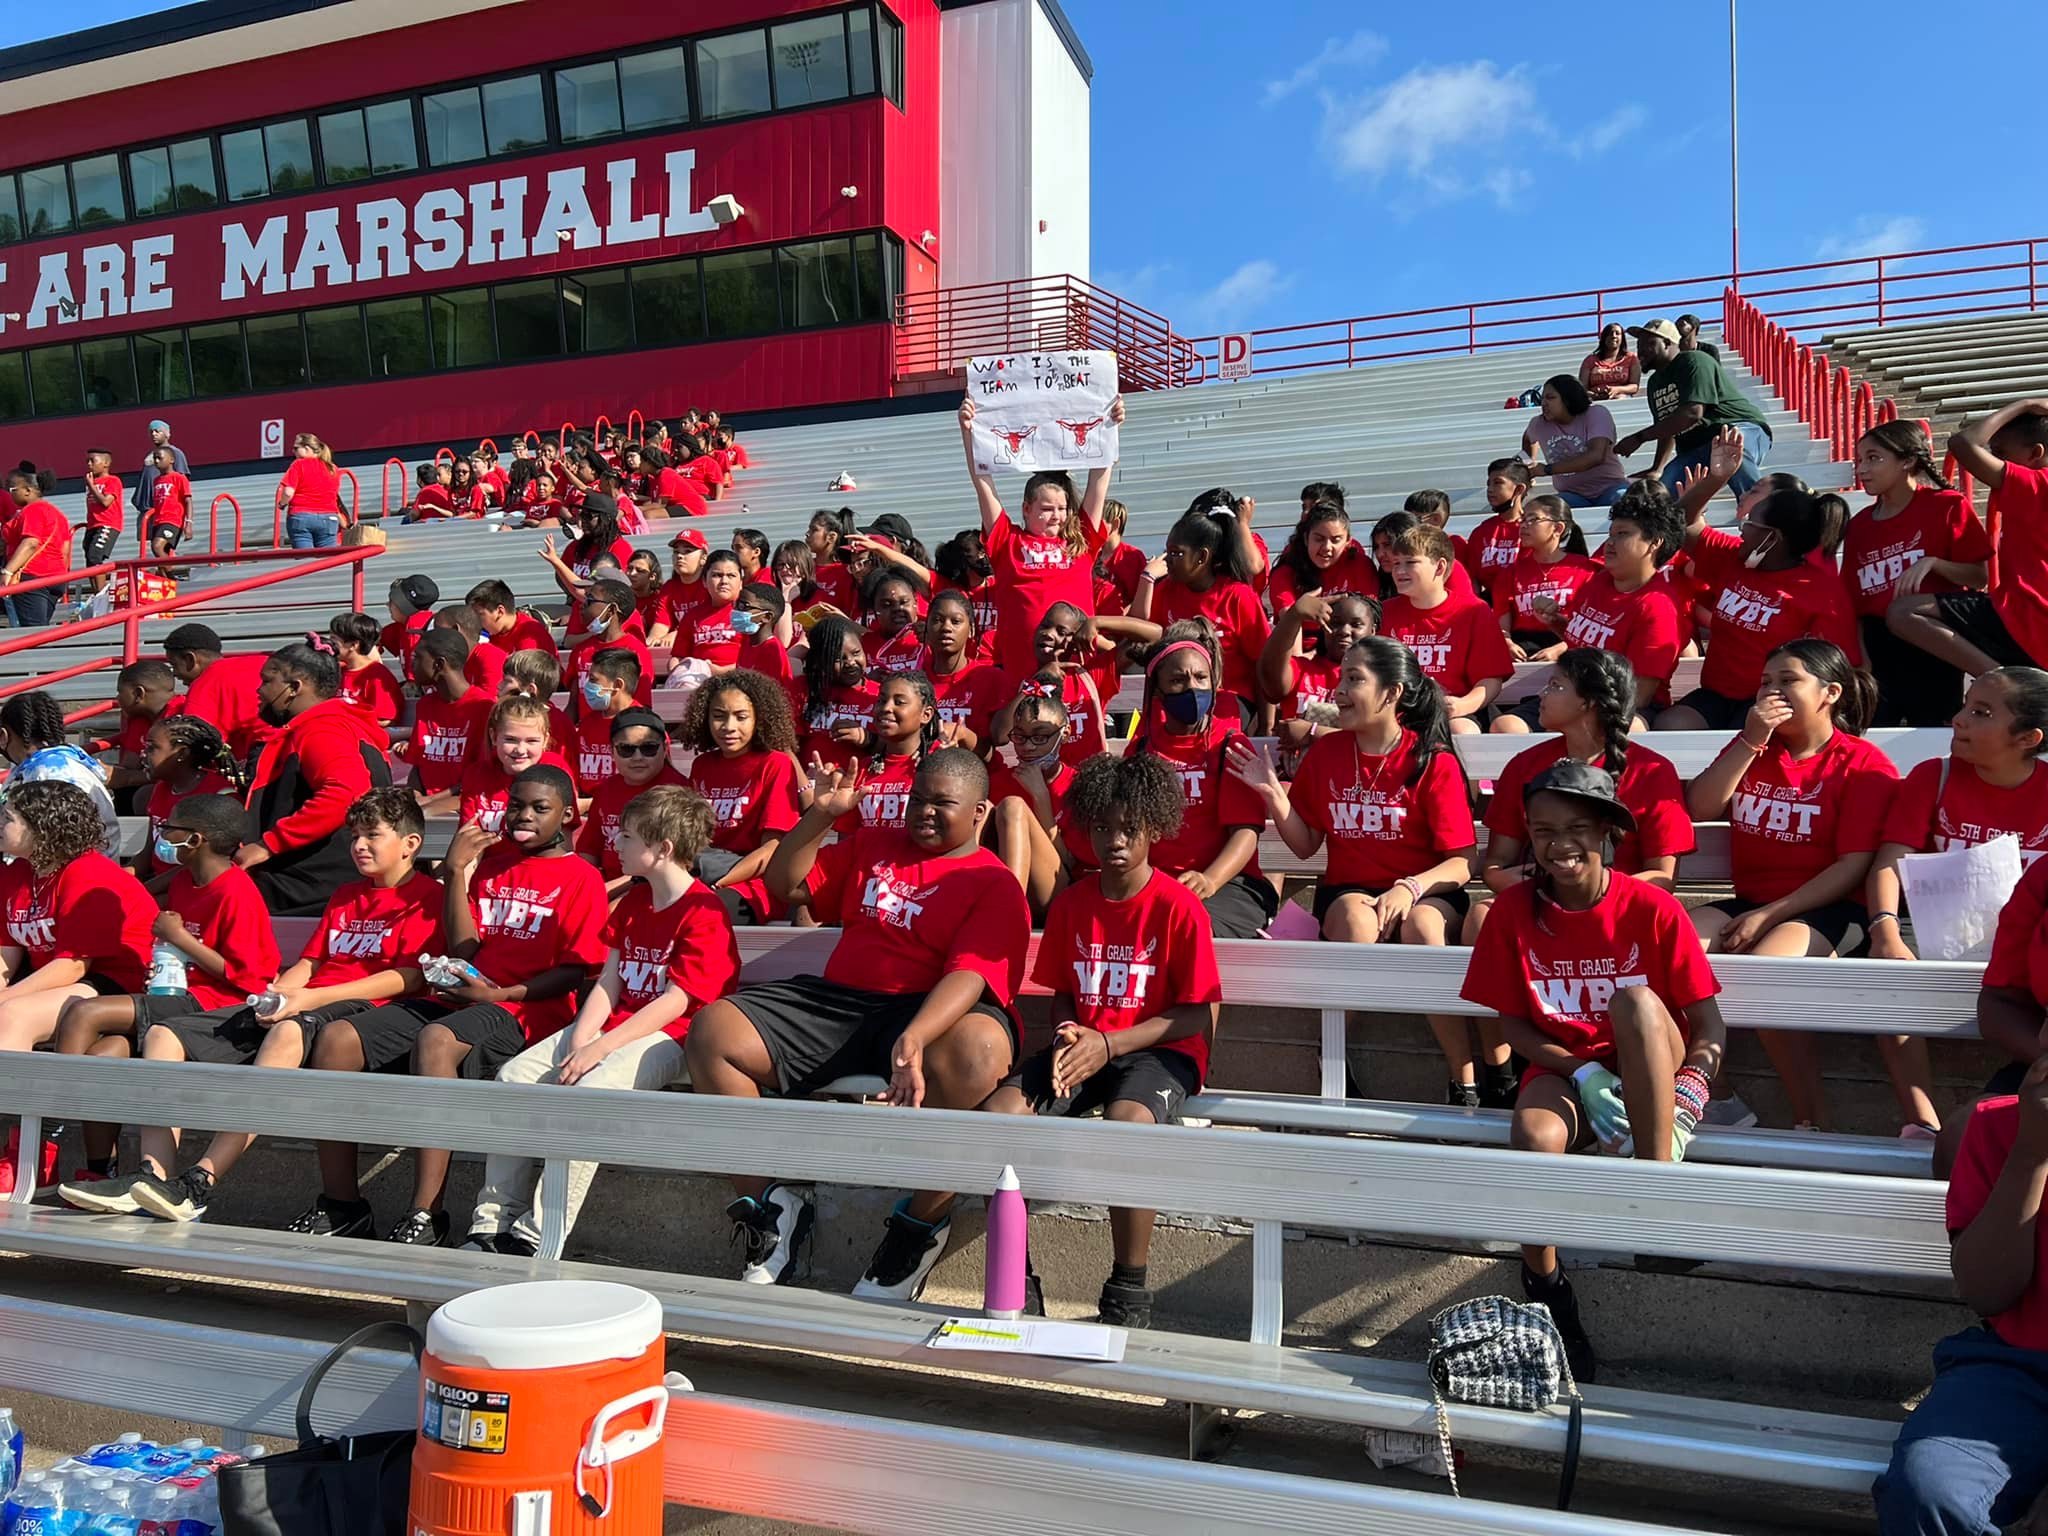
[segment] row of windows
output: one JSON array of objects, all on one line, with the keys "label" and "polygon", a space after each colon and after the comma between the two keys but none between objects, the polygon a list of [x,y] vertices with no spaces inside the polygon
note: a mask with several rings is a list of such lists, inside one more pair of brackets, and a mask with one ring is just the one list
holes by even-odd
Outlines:
[{"label": "row of windows", "polygon": [[43,238],[196,208],[206,208],[565,145],[574,145],[701,121],[720,121],[878,93],[902,106],[903,26],[885,8],[863,6],[527,73],[33,168],[0,176],[0,243]]},{"label": "row of windows", "polygon": [[886,319],[903,279],[903,247],[894,235],[870,234],[742,250],[238,320],[227,320],[0,354],[0,421],[415,375],[446,370],[736,338]]}]

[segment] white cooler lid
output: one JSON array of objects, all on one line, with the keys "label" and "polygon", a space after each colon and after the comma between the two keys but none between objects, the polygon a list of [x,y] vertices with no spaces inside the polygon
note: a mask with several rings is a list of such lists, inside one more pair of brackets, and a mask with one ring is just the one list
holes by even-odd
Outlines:
[{"label": "white cooler lid", "polygon": [[443,1305],[430,1318],[426,1333],[426,1353],[452,1365],[487,1369],[537,1370],[636,1358],[663,1334],[663,1310],[654,1297],[634,1287],[607,1282],[543,1281],[503,1285],[472,1292]]}]

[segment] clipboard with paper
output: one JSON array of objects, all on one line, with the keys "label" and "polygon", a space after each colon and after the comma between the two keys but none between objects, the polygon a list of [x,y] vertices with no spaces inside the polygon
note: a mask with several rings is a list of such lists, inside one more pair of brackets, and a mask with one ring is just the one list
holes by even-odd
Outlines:
[{"label": "clipboard with paper", "polygon": [[1957,845],[1938,852],[1909,854],[1900,860],[1899,872],[1919,955],[1924,960],[1962,961],[1988,958],[1999,915],[2022,876],[2023,862],[2018,839],[2009,833],[1975,845]]}]

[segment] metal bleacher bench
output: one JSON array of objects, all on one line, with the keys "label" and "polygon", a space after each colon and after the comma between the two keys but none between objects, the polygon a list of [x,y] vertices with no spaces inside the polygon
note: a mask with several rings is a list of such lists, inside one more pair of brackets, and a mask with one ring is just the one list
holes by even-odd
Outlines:
[{"label": "metal bleacher bench", "polygon": [[[991,1188],[1005,1163],[1018,1168],[1029,1197],[1042,1202],[1125,1204],[1250,1223],[1253,1235],[1250,1340],[1137,1333],[1117,1365],[1003,1358],[983,1371],[1225,1410],[1251,1410],[1429,1434],[1434,1420],[1422,1366],[1341,1352],[1283,1347],[1283,1238],[1286,1228],[1526,1242],[1827,1272],[1936,1279],[1949,1273],[1942,1187],[1924,1180],[1526,1154],[1365,1139],[1250,1135],[1232,1131],[654,1093],[577,1093],[552,1087],[310,1072],[268,1073],[256,1092],[247,1069],[140,1061],[116,1063],[36,1053],[10,1059],[9,1099],[32,1146],[45,1119],[173,1123],[391,1147],[431,1139],[457,1151],[544,1159],[543,1186],[559,1189],[570,1156],[649,1170],[753,1173],[785,1180],[883,1188]],[[25,1185],[0,1212],[0,1249],[52,1258],[436,1304],[484,1283],[541,1276],[603,1277],[645,1287],[664,1303],[670,1330],[713,1340],[923,1364],[935,1310],[655,1272],[318,1239],[289,1233],[96,1216],[28,1205]],[[1883,1464],[1896,1426],[1881,1421],[1589,1387],[1583,1450],[1588,1457],[1811,1488],[1859,1491]],[[1451,1405],[1458,1441],[1554,1451],[1563,1445],[1565,1417]],[[542,1210],[544,1239],[559,1253],[559,1197]]]},{"label": "metal bleacher bench", "polygon": [[[1190,1508],[1200,1508],[1206,1528],[1248,1536],[1289,1536],[1340,1529],[1349,1536],[1403,1536],[1451,1527],[1482,1536],[1693,1536],[1677,1528],[1467,1500],[1453,1507],[1444,1495],[1180,1461],[1078,1445],[676,1390],[668,1405],[663,1495],[671,1504],[887,1536],[910,1530],[972,1531],[982,1536],[1039,1536],[1048,1531],[1114,1530],[1140,1536],[1180,1536]],[[0,1298],[0,1385],[268,1436],[293,1434],[293,1406],[325,1343],[12,1298]],[[406,1353],[364,1349],[347,1356],[321,1384],[315,1428],[335,1436],[411,1428],[416,1423],[417,1369]],[[904,1487],[916,1486],[915,1511],[905,1509]]]}]

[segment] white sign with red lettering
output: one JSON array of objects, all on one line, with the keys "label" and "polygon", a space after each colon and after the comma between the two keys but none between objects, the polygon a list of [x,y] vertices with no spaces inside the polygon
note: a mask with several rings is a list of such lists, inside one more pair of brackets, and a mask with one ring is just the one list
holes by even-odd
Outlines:
[{"label": "white sign with red lettering", "polygon": [[1026,474],[1044,470],[1072,470],[1114,464],[1118,456],[1118,430],[1108,416],[1119,391],[1116,353],[1107,350],[971,358],[967,370],[967,394],[977,405],[973,430],[976,466],[985,474],[1003,466]]},{"label": "white sign with red lettering", "polygon": [[1251,335],[1247,333],[1226,334],[1219,338],[1219,379],[1227,381],[1249,378],[1252,371],[1253,348]]},{"label": "white sign with red lettering", "polygon": [[276,458],[285,456],[285,422],[281,419],[266,419],[260,423],[260,458]]}]

